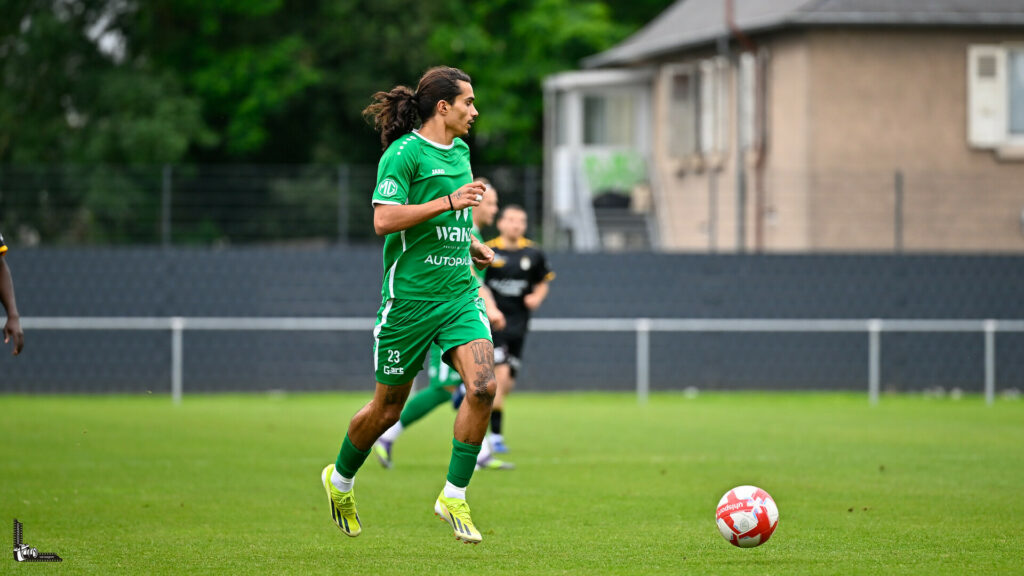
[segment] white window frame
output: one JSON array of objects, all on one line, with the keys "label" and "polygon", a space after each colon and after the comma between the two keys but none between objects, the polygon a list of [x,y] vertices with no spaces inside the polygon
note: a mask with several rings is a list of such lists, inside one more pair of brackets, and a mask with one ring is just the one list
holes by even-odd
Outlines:
[{"label": "white window frame", "polygon": [[[1017,134],[1010,133],[1010,124],[1011,120],[1010,116],[1011,110],[1010,83],[1012,80],[1010,73],[1010,52],[1017,52],[1024,58],[1024,43],[1004,44],[1005,52],[1005,68],[1007,72],[1006,83],[1006,98],[1007,102],[1006,111],[1006,121],[1005,125],[1006,135],[1006,142],[1015,148],[1024,148],[1024,132]],[[1022,100],[1024,100],[1024,94],[1021,94]]]},{"label": "white window frame", "polygon": [[757,99],[757,78],[758,56],[750,52],[743,52],[740,56],[739,63],[740,69],[740,84],[739,88],[740,108],[739,128],[740,136],[740,150],[747,151],[758,145]]},{"label": "white window frame", "polygon": [[[994,150],[1002,157],[1024,157],[1024,134],[1010,134],[1010,83],[1009,53],[1014,52],[1024,52],[1024,43],[1004,43],[971,45],[968,47],[967,78],[968,99],[967,112],[967,128],[968,144],[973,148]],[[981,58],[992,58],[994,62],[994,74],[982,76]]]},{"label": "white window frame", "polygon": [[723,56],[702,60],[699,65],[698,102],[699,127],[698,149],[703,156],[722,154],[728,149],[728,61]]}]

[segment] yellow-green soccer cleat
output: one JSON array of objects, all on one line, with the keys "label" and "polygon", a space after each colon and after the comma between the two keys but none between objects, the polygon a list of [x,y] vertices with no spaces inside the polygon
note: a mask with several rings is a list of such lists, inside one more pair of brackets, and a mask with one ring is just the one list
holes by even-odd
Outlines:
[{"label": "yellow-green soccer cleat", "polygon": [[515,469],[514,463],[498,459],[492,456],[488,456],[486,459],[478,460],[474,470],[511,470]]},{"label": "yellow-green soccer cleat", "polygon": [[393,463],[391,453],[392,443],[384,440],[378,439],[371,448],[374,455],[383,467],[387,469],[392,468]]},{"label": "yellow-green soccer cleat", "polygon": [[477,544],[482,541],[482,536],[473,524],[470,514],[470,509],[466,500],[454,498],[445,498],[443,490],[435,502],[434,508],[435,514],[450,525],[454,531],[455,538],[466,543]]},{"label": "yellow-green soccer cleat", "polygon": [[353,491],[343,492],[337,489],[331,482],[331,476],[334,470],[334,465],[330,464],[322,471],[322,481],[324,488],[327,493],[333,521],[343,533],[351,537],[358,536],[361,532],[361,522],[356,507]]}]

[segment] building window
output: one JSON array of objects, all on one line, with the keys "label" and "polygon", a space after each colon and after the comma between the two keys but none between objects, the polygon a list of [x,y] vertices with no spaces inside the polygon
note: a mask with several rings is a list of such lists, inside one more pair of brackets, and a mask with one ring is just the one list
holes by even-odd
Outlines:
[{"label": "building window", "polygon": [[696,92],[697,79],[691,66],[681,66],[670,71],[668,81],[668,106],[667,147],[669,156],[676,158],[685,158],[697,154],[697,115]]},{"label": "building window", "polygon": [[705,155],[725,152],[726,148],[728,124],[726,111],[727,107],[728,67],[726,58],[715,58],[702,61],[700,67],[700,151]]},{"label": "building window", "polygon": [[979,148],[990,148],[999,151],[1024,148],[1024,44],[975,45],[968,48],[968,138],[970,145]]},{"label": "building window", "polygon": [[668,156],[675,158],[688,158],[699,155],[713,155],[725,152],[728,144],[728,61],[724,58],[710,58],[695,64],[686,64],[668,67],[664,75],[667,92],[668,120],[665,140]]},{"label": "building window", "polygon": [[587,95],[583,98],[584,137],[583,141],[585,145],[630,146],[634,144],[634,125],[636,121],[634,99],[633,94],[624,92],[620,94],[611,93]]}]

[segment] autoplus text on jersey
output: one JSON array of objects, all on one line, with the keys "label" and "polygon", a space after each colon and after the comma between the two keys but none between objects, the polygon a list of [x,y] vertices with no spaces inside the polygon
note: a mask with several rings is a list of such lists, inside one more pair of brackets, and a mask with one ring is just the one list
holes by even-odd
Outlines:
[{"label": "autoplus text on jersey", "polygon": [[436,266],[467,266],[472,264],[472,260],[469,258],[431,255],[428,255],[424,261],[424,263]]}]

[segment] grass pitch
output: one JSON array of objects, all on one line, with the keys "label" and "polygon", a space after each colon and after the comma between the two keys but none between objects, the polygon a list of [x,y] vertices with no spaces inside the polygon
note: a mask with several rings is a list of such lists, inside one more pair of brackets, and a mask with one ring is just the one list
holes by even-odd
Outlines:
[{"label": "grass pitch", "polygon": [[[468,495],[485,542],[475,548],[455,541],[449,528],[431,513],[447,469],[453,412],[444,406],[407,431],[396,446],[396,468],[384,470],[370,457],[355,485],[365,532],[356,539],[345,538],[332,524],[320,481],[320,468],[333,460],[349,418],[369,397],[365,394],[187,396],[177,408],[165,397],[0,397],[0,519],[23,521],[26,543],[65,558],[55,569],[65,573],[236,574],[740,574],[1020,574],[1024,561],[1018,518],[1024,517],[1024,402],[1001,400],[990,408],[973,396],[958,401],[917,396],[884,397],[879,406],[870,407],[864,394],[734,394],[654,395],[646,407],[627,394],[514,395],[509,403],[506,434],[517,471],[477,471]],[[749,551],[731,547],[716,532],[715,503],[729,487],[753,483],[769,491],[780,506],[780,526],[767,544]],[[16,567],[9,556],[0,573]],[[10,550],[9,529],[0,542]]]}]

